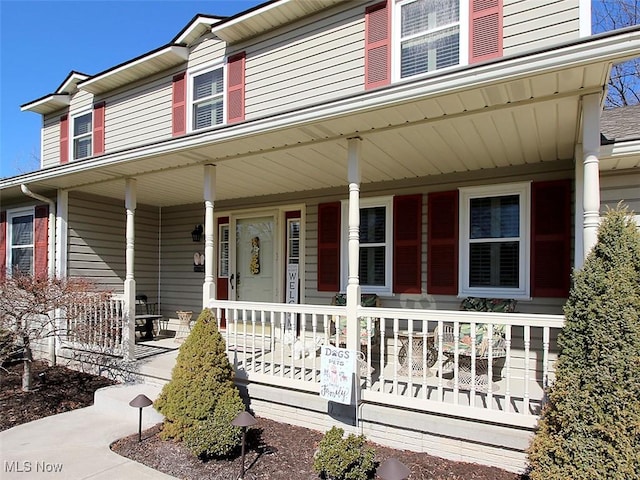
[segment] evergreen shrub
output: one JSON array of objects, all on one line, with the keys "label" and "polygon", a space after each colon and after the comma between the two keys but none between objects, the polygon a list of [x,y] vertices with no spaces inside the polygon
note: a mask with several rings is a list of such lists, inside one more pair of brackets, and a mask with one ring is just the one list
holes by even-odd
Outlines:
[{"label": "evergreen shrub", "polygon": [[571,291],[564,309],[566,322],[558,338],[559,356],[556,366],[556,378],[548,392],[548,402],[543,409],[538,428],[529,450],[529,474],[531,480],[571,479],[576,480],[599,479],[640,480],[640,233],[627,209],[620,207],[608,212],[600,226],[597,243],[586,259],[582,269],[574,273]]},{"label": "evergreen shrub", "polygon": [[233,381],[233,369],[228,359],[224,340],[217,327],[216,318],[210,309],[204,309],[199,316],[190,334],[181,345],[171,379],[164,387],[155,404],[156,409],[166,417],[161,434],[162,438],[184,441],[186,446],[197,456],[225,456],[231,454],[234,449],[240,445],[241,437],[241,429],[230,424],[236,415],[245,409],[238,390]]},{"label": "evergreen shrub", "polygon": [[375,469],[374,456],[374,450],[366,446],[364,434],[357,436],[353,434],[344,437],[344,430],[335,426],[326,432],[314,457],[313,466],[314,470],[319,473],[322,478],[328,480],[365,480],[371,477]]}]

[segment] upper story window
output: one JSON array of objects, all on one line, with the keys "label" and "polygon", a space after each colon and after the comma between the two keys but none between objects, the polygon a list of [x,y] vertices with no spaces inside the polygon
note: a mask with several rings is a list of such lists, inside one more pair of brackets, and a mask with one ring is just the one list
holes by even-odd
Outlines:
[{"label": "upper story window", "polygon": [[73,160],[92,156],[92,134],[93,130],[92,125],[92,111],[87,113],[73,117],[73,124],[72,128],[73,136],[72,140],[73,156]]},{"label": "upper story window", "polygon": [[[393,228],[392,211],[392,197],[372,199],[362,199],[360,203],[359,264],[359,282],[363,290],[368,293],[390,293],[392,288],[392,252],[393,244],[392,240]],[[342,274],[343,291],[347,284],[348,268],[346,263],[348,244],[348,226],[345,222],[348,218],[348,202],[343,202],[343,211],[342,242],[343,256]]]},{"label": "upper story window", "polygon": [[198,130],[207,128],[224,123],[224,68],[220,66],[206,71],[196,73],[191,76],[190,91],[191,130]]},{"label": "upper story window", "polygon": [[529,249],[530,227],[529,217],[530,189],[529,184],[508,184],[500,186],[466,188],[460,190],[460,280],[460,294],[466,296],[474,296],[504,298],[529,297]]},{"label": "upper story window", "polygon": [[466,24],[468,2],[459,0],[406,0],[397,3],[394,11],[396,39],[395,44],[395,75],[399,78],[404,78],[461,64],[466,56],[465,39],[467,35],[466,29],[460,26]]},{"label": "upper story window", "polygon": [[7,212],[8,235],[7,262],[11,272],[18,271],[27,274],[33,274],[34,256],[34,210],[31,208],[12,211]]}]

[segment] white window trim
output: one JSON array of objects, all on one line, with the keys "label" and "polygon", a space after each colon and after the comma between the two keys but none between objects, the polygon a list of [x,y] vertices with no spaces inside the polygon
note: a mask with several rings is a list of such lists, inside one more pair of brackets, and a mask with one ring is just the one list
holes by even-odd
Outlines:
[{"label": "white window trim", "polygon": [[[187,71],[187,89],[186,93],[187,113],[187,132],[197,132],[204,131],[221,126],[226,124],[227,114],[227,101],[226,97],[227,89],[227,61],[217,61],[215,63]],[[218,69],[222,69],[223,83],[223,88],[221,94],[223,105],[223,114],[222,123],[201,129],[195,130],[193,124],[193,107],[194,101],[192,100],[193,94],[193,85],[195,77]]]},{"label": "white window trim", "polygon": [[[459,297],[471,296],[493,298],[530,299],[530,271],[531,201],[531,186],[530,182],[497,185],[460,188],[459,237]],[[477,198],[511,195],[520,195],[520,243],[519,288],[478,288],[469,286],[469,227],[470,199]]]},{"label": "white window trim", "polygon": [[[71,116],[71,120],[69,123],[69,157],[70,161],[82,160],[93,156],[94,146],[94,138],[93,134],[94,130],[94,123],[95,119],[92,110],[85,110]],[[83,157],[77,158],[75,156],[75,139],[82,137],[91,137],[91,150],[88,155]],[[75,123],[76,119],[83,116],[88,114],[92,115],[91,116],[91,127],[89,133],[76,137],[74,133],[75,131]]]},{"label": "white window trim", "polygon": [[400,75],[401,61],[401,6],[417,1],[418,0],[400,0],[402,1],[392,2],[392,28],[391,47],[392,67],[391,72],[392,82],[396,82],[404,80],[426,77],[467,65],[469,62],[469,37],[470,33],[469,8],[469,4],[468,0],[460,0],[459,16],[459,63],[456,65],[403,78]]},{"label": "white window trim", "polygon": [[[12,222],[13,218],[27,215],[31,215],[32,219],[32,229],[35,230],[35,207],[25,207],[22,208],[7,210],[6,221],[6,237],[7,241],[6,250],[6,273],[9,277],[12,273],[12,255],[14,247],[13,240],[13,233]],[[32,250],[31,273],[32,275],[35,261],[35,235],[35,231],[32,231],[32,244],[28,245],[21,245],[22,249],[31,246]]]},{"label": "white window trim", "polygon": [[[372,198],[360,199],[360,209],[382,206],[386,207],[385,228],[385,286],[371,286],[360,284],[363,293],[371,293],[391,295],[393,286],[393,197],[376,197]],[[348,281],[348,214],[349,204],[348,200],[341,201],[341,257],[340,268],[341,292],[345,292]]]}]

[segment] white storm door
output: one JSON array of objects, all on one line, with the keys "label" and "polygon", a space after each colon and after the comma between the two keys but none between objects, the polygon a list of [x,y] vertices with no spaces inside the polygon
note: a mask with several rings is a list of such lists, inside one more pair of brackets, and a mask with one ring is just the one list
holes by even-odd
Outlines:
[{"label": "white storm door", "polygon": [[235,218],[235,251],[232,257],[235,264],[231,271],[233,275],[230,282],[230,298],[241,301],[264,302],[275,302],[274,250],[276,246],[275,234],[276,230],[274,215],[248,218]]}]

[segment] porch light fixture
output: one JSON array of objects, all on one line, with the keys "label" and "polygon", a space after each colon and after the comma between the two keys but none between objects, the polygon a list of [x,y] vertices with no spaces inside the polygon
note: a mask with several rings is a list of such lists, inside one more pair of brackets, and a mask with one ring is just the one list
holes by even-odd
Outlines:
[{"label": "porch light fixture", "polygon": [[193,242],[200,242],[202,238],[203,231],[203,227],[200,223],[199,225],[196,225],[194,229],[191,233]]},{"label": "porch light fixture", "polygon": [[152,400],[143,394],[140,394],[128,403],[132,407],[139,408],[139,423],[138,442],[141,443],[142,415],[142,409],[153,404]]},{"label": "porch light fixture", "polygon": [[257,420],[249,413],[245,411],[238,414],[231,423],[231,425],[242,428],[241,460],[241,473],[238,479],[243,479],[245,471],[245,453],[246,431],[246,427],[248,427],[256,424]]},{"label": "porch light fixture", "polygon": [[394,458],[389,458],[380,465],[377,470],[377,475],[383,480],[406,480],[410,473],[410,469],[398,460]]}]

